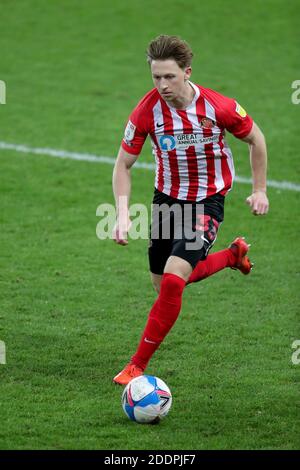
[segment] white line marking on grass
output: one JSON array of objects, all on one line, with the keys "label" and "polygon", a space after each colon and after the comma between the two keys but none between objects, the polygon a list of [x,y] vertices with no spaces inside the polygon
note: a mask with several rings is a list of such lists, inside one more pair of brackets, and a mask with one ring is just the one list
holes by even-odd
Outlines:
[{"label": "white line marking on grass", "polygon": [[[0,150],[11,150],[24,153],[42,155],[53,157],[98,163],[106,163],[112,165],[115,163],[115,159],[107,156],[99,156],[87,153],[69,152],[69,151],[46,148],[33,148],[26,145],[20,145],[8,143],[0,141]],[[288,190],[299,192],[300,190],[300,184],[284,181],[268,180],[268,187],[272,187],[277,189]],[[134,167],[149,170],[155,170],[155,164],[136,161]],[[235,182],[245,184],[252,184],[252,179],[240,176],[235,176]]]}]

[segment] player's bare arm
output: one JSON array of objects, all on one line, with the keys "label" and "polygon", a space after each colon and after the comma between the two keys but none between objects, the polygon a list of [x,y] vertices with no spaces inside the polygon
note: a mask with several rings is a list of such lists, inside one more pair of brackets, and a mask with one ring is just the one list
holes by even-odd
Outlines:
[{"label": "player's bare arm", "polygon": [[253,126],[248,136],[242,139],[249,144],[250,160],[253,183],[252,194],[245,200],[250,207],[254,215],[266,215],[269,209],[269,201],[266,193],[267,189],[267,182],[266,178],[267,168],[267,152],[265,139],[263,134],[259,127],[253,122]]},{"label": "player's bare arm", "polygon": [[113,175],[113,190],[115,199],[117,218],[113,233],[113,239],[120,245],[128,245],[127,234],[131,225],[129,214],[129,203],[131,188],[131,180],[130,169],[137,159],[139,155],[132,155],[128,153],[121,147],[120,147],[114,168]]}]

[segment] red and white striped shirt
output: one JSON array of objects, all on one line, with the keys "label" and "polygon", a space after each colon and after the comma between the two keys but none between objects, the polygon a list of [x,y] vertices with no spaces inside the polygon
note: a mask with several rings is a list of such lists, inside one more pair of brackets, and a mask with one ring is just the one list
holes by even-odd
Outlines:
[{"label": "red and white striped shirt", "polygon": [[156,160],[156,170],[155,187],[160,191],[179,200],[199,201],[218,192],[224,195],[231,189],[234,176],[234,165],[231,151],[225,140],[225,129],[239,138],[245,138],[250,132],[254,121],[235,100],[224,96],[213,90],[189,82],[195,91],[194,99],[186,109],[178,110],[169,105],[160,95],[156,88],[147,93],[132,112],[129,118],[122,143],[123,149],[130,154],[139,155],[147,136],[150,135],[154,156]]}]

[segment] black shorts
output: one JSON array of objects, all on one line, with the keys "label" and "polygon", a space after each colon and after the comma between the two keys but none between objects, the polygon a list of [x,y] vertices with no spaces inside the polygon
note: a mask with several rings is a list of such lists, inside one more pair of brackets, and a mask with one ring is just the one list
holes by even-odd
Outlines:
[{"label": "black shorts", "polygon": [[204,260],[207,256],[209,251],[216,239],[218,228],[224,217],[224,196],[218,193],[203,200],[198,203],[194,202],[175,199],[155,189],[152,208],[152,218],[150,230],[150,241],[148,250],[150,270],[153,274],[163,274],[164,268],[168,258],[172,255],[177,256],[189,262],[193,269],[200,260]]}]

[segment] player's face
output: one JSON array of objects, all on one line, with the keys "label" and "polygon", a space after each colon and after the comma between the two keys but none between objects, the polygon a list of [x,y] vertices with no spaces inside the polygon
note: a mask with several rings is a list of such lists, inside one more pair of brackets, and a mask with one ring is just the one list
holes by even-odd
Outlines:
[{"label": "player's face", "polygon": [[161,96],[167,101],[173,101],[181,97],[184,92],[185,86],[185,80],[189,80],[191,73],[191,66],[184,69],[180,68],[175,60],[169,59],[167,60],[153,60],[151,63],[151,71],[154,84]]}]

